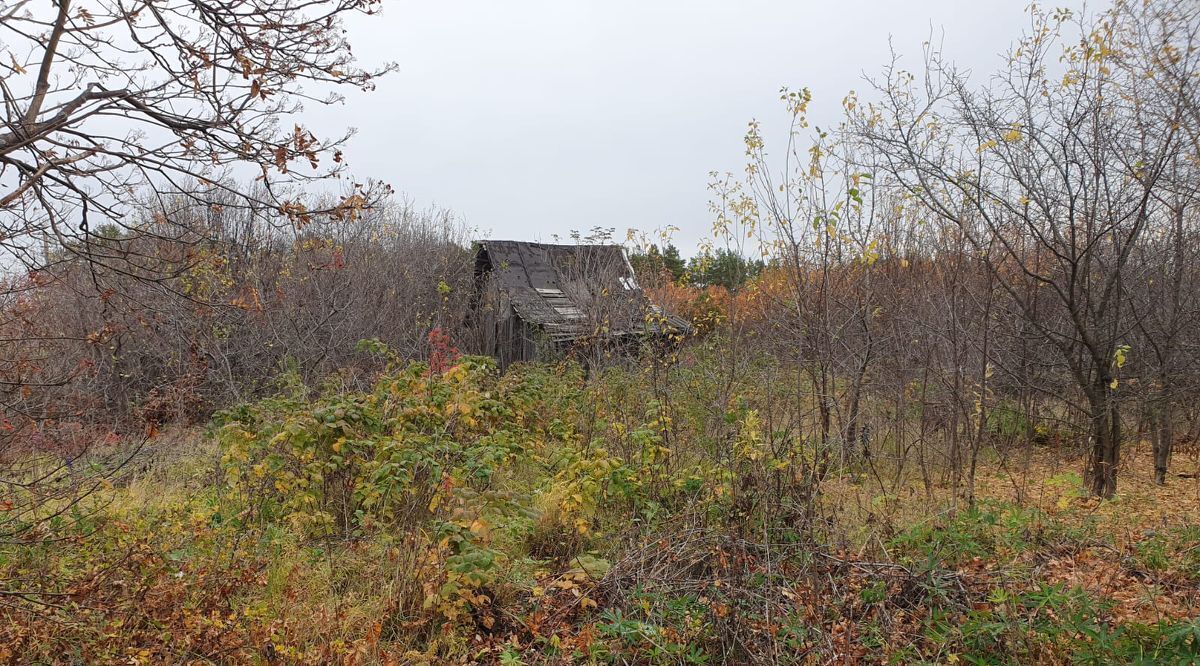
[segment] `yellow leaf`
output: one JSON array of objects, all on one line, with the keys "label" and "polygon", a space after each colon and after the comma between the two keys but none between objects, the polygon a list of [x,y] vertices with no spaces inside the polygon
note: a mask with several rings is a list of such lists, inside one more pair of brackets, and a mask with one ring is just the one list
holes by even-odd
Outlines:
[{"label": "yellow leaf", "polygon": [[977,153],[981,153],[992,148],[995,148],[998,144],[997,140],[991,139],[984,142],[977,148]]},{"label": "yellow leaf", "polygon": [[1115,350],[1114,359],[1116,367],[1119,368],[1123,367],[1126,361],[1126,355],[1130,348],[1128,345],[1122,345]]},{"label": "yellow leaf", "polygon": [[1020,131],[1014,128],[1004,135],[1004,140],[1007,142],[1014,142],[1018,141],[1023,137]]},{"label": "yellow leaf", "polygon": [[471,533],[477,536],[487,536],[489,529],[487,522],[482,519],[475,519],[469,527]]}]

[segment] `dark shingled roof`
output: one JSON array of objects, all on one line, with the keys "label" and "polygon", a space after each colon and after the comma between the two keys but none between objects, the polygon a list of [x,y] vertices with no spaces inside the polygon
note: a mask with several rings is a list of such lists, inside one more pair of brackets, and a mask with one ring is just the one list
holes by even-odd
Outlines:
[{"label": "dark shingled roof", "polygon": [[[648,300],[636,281],[636,277],[622,247],[617,245],[562,245],[500,240],[478,241],[475,270],[478,279],[490,273],[500,289],[505,293],[519,316],[528,323],[540,326],[555,339],[568,340],[592,333],[597,323],[588,319],[601,309],[610,334],[618,335],[657,332],[663,328],[686,331],[691,327],[680,317],[662,312]],[[655,322],[647,323],[647,312],[662,313],[663,326]]]}]

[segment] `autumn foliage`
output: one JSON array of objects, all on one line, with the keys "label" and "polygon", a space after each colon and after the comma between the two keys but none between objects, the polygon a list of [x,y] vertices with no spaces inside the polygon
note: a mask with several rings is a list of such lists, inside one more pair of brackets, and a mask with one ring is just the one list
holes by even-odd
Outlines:
[{"label": "autumn foliage", "polygon": [[[610,353],[594,353],[614,330],[602,311],[584,341],[550,340],[555,329],[524,328],[540,360],[498,368],[466,230],[452,215],[375,197],[365,184],[325,200],[290,197],[282,187],[342,171],[340,144],[277,121],[308,84],[369,88],[376,72],[352,69],[338,14],[376,11],[375,2],[334,3],[324,21],[279,22],[296,8],[269,0],[260,13],[196,4],[156,29],[181,51],[193,81],[169,80],[202,110],[238,94],[258,137],[227,116],[194,126],[155,93],[98,89],[19,89],[8,109],[29,108],[0,135],[0,156],[30,153],[0,208],[21,218],[0,245],[19,259],[0,279],[0,657],[12,663],[481,664],[1200,664],[1200,346],[1199,11],[1181,0],[1153,0],[1084,15],[1030,6],[1031,26],[983,89],[931,48],[918,75],[890,64],[867,96],[844,98],[845,123],[806,139],[810,91],[780,91],[792,124],[783,150],[769,153],[763,124],[748,124],[743,175],[712,174],[713,233],[689,263],[672,243],[630,249],[650,302],[644,339],[624,329]],[[107,163],[71,138],[67,158],[36,146],[119,108],[116,117],[168,131],[178,142]],[[116,42],[90,41],[93,28],[154,26],[118,6],[104,22],[63,0],[51,26],[120,62],[128,55]],[[203,184],[127,195],[149,164]],[[210,167],[250,159],[264,174],[253,184],[218,183]],[[57,236],[59,205],[83,212],[80,232]],[[222,35],[287,34],[284,46],[251,38],[249,52]],[[194,12],[222,19],[220,30],[184,30]],[[198,157],[195,141],[207,137],[236,152]],[[83,115],[65,124],[37,121],[55,109]],[[90,226],[89,205],[121,223]],[[219,63],[185,36],[228,51]],[[7,16],[40,27],[20,2]],[[692,324],[664,330],[668,312]]]}]

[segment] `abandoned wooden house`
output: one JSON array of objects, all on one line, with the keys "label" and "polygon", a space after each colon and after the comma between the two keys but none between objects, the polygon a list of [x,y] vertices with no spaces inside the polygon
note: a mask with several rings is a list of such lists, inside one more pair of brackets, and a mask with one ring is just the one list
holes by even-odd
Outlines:
[{"label": "abandoned wooden house", "polygon": [[496,240],[477,241],[475,260],[475,297],[472,309],[480,332],[482,348],[497,358],[502,369],[512,363],[575,353],[585,361],[598,360],[599,355],[626,350],[648,338],[666,339],[669,333],[688,331],[688,322],[651,304],[639,284],[623,248],[617,245],[565,245]]}]

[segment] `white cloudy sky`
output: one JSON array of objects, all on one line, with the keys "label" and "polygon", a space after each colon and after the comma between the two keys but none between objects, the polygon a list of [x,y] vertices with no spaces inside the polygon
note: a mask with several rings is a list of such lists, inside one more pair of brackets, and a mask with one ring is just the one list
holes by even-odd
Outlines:
[{"label": "white cloudy sky", "polygon": [[816,123],[834,124],[845,92],[864,88],[862,74],[876,71],[889,59],[889,41],[916,68],[924,41],[932,35],[952,58],[981,76],[993,70],[1027,21],[1026,0],[868,0],[835,2],[812,0],[442,0],[434,2],[388,1],[382,14],[350,24],[356,54],[366,63],[396,61],[401,69],[380,82],[376,92],[350,98],[344,106],[309,113],[316,129],[351,125],[360,131],[347,152],[356,178],[381,178],[419,204],[451,208],[483,236],[541,240],[596,226],[650,230],[668,225],[679,227],[678,244],[686,250],[710,228],[707,186],[710,172],[741,169],[741,137],[750,118],[760,118],[770,131],[786,119],[777,95],[781,86],[811,88],[815,97],[813,116]]}]

